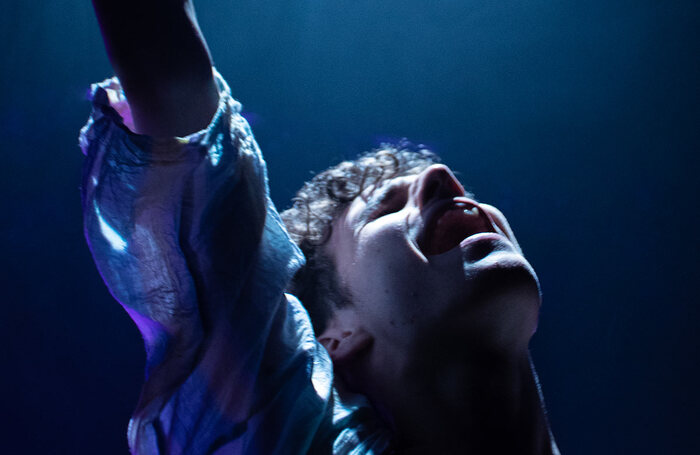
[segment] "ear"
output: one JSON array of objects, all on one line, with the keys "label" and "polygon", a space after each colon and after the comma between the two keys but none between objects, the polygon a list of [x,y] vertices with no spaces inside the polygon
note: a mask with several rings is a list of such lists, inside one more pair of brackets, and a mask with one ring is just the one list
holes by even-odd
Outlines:
[{"label": "ear", "polygon": [[374,340],[371,334],[360,324],[356,313],[353,308],[344,308],[335,311],[324,332],[317,337],[318,341],[325,347],[334,363],[346,363],[355,359],[367,349],[370,347]]}]

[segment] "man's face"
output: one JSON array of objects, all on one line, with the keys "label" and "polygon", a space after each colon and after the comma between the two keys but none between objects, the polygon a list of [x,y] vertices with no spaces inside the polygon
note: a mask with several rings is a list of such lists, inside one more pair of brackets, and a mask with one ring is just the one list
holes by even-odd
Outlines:
[{"label": "man's face", "polygon": [[534,271],[524,257],[504,216],[495,208],[467,198],[464,190],[447,166],[433,165],[419,174],[391,179],[365,189],[334,223],[327,250],[335,262],[341,284],[350,292],[354,308],[365,330],[374,338],[394,349],[411,350],[424,339],[444,336],[450,339],[474,339],[497,345],[528,342],[536,327],[540,298],[538,281]]}]

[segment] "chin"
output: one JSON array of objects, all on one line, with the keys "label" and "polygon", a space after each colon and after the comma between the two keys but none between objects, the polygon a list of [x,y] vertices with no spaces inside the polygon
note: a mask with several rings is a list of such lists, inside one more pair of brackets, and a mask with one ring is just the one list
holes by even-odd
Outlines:
[{"label": "chin", "polygon": [[502,350],[521,350],[526,348],[537,327],[541,297],[538,279],[533,268],[522,255],[515,251],[500,250],[491,253],[474,262],[464,262],[464,283],[458,296],[455,296],[450,317],[458,331],[472,339],[477,338],[481,346]]},{"label": "chin", "polygon": [[534,270],[528,261],[519,253],[512,251],[495,251],[477,261],[464,264],[465,278],[472,298],[479,299],[486,299],[504,293],[510,294],[514,292],[522,294],[521,298],[536,301],[538,308],[541,300],[539,281]]}]

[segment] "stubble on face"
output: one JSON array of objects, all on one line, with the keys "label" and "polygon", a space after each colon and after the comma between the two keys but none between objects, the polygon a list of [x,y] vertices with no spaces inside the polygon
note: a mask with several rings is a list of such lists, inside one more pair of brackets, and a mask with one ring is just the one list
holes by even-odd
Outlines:
[{"label": "stubble on face", "polygon": [[[470,335],[478,332],[485,342],[491,339],[494,343],[512,345],[515,339],[528,341],[535,329],[540,302],[539,283],[533,269],[524,257],[505,217],[496,209],[485,204],[475,204],[476,213],[489,220],[489,226],[481,228],[464,239],[444,253],[432,255],[420,250],[416,236],[426,215],[426,200],[418,200],[426,191],[421,185],[428,186],[424,181],[432,176],[420,174],[401,178],[383,187],[392,189],[393,193],[388,203],[378,203],[372,196],[386,194],[372,189],[356,199],[336,221],[328,247],[335,262],[342,285],[349,290],[352,299],[371,331],[377,336],[401,345],[415,344],[423,337],[451,333]],[[449,170],[437,169],[441,174],[436,178],[455,179]],[[367,219],[368,208],[381,211],[381,217]],[[453,198],[457,207],[469,200],[459,195]],[[461,185],[449,182],[451,192]],[[451,204],[448,196],[440,204]]]}]

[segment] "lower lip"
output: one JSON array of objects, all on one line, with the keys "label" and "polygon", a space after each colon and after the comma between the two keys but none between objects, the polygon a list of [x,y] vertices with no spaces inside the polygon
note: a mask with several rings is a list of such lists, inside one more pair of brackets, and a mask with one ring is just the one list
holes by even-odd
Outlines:
[{"label": "lower lip", "polygon": [[505,238],[501,235],[496,233],[489,232],[484,233],[478,233],[470,236],[466,238],[460,242],[460,247],[466,247],[473,244],[485,241],[501,241]]}]

